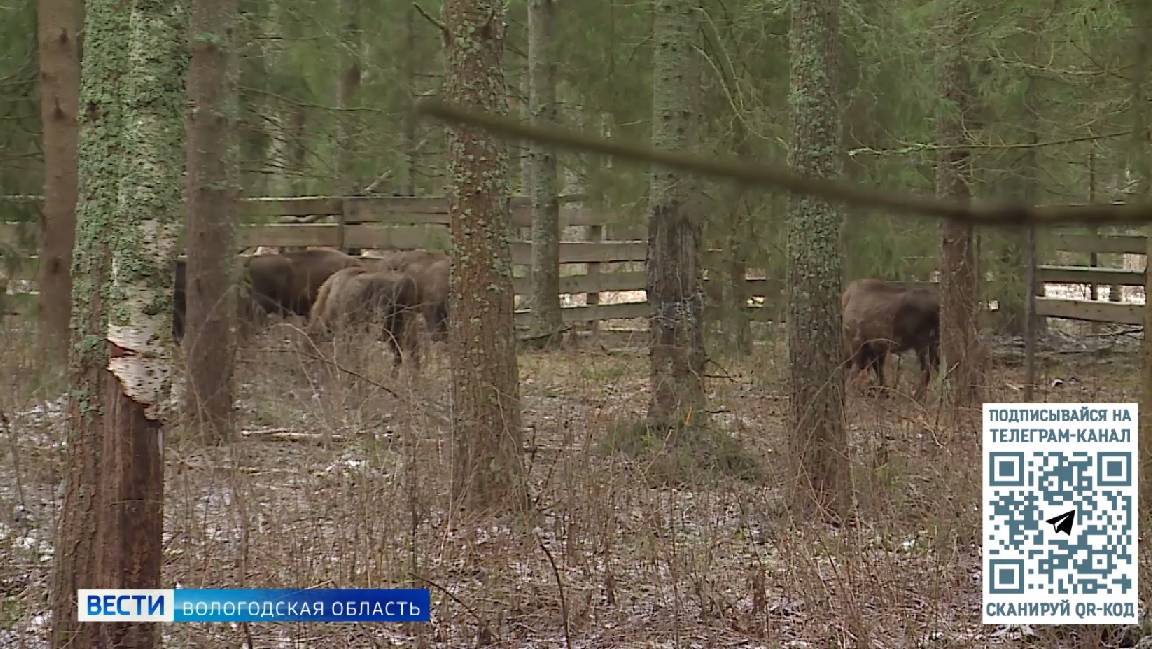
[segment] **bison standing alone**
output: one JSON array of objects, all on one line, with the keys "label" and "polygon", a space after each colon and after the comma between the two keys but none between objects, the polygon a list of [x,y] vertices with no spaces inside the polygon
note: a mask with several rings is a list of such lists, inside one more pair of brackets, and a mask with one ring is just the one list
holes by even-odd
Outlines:
[{"label": "bison standing alone", "polygon": [[906,289],[892,286],[875,279],[862,279],[851,282],[842,295],[842,311],[844,340],[856,371],[870,369],[875,373],[879,386],[884,387],[884,366],[888,353],[898,354],[909,349],[915,350],[923,376],[922,388],[926,388],[932,372],[939,364],[939,347],[940,311],[939,298],[935,290],[922,288]]}]

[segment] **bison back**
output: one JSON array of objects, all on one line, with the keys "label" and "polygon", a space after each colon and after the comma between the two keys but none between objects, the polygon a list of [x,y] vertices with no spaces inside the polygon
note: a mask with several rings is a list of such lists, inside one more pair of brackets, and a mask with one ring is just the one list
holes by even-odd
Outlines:
[{"label": "bison back", "polygon": [[308,316],[322,286],[327,279],[338,271],[357,265],[357,258],[335,249],[318,248],[284,253],[283,257],[287,259],[292,266],[290,296],[287,306],[293,312],[299,315]]}]

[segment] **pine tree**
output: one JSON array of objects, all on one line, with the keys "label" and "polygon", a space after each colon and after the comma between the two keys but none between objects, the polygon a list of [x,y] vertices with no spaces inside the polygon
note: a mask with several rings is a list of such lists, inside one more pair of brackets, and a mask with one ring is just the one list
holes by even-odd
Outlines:
[{"label": "pine tree", "polygon": [[[650,318],[650,377],[651,395],[648,408],[649,425],[662,429],[681,427],[699,413],[704,400],[703,294],[700,275],[701,223],[698,207],[692,200],[688,178],[670,169],[655,167],[651,170],[648,216],[647,296],[653,312]],[[693,0],[659,0],[654,6],[653,46],[652,144],[658,149],[687,150],[691,145],[697,118],[692,89],[696,63],[693,42],[699,30],[698,3]]]},{"label": "pine tree", "polygon": [[[971,224],[947,221],[941,225],[941,366],[947,373],[947,395],[956,408],[979,404],[981,379],[978,333],[978,268]],[[966,51],[972,15],[964,0],[952,0],[945,17],[938,57],[938,87],[941,101],[937,119],[937,140],[941,148],[937,164],[937,195],[966,203],[970,198],[971,159],[968,150],[962,147],[967,143],[964,118],[973,98]]]},{"label": "pine tree", "polygon": [[187,266],[186,270],[187,330],[184,339],[188,368],[184,416],[204,440],[215,444],[232,437],[233,381],[236,318],[235,241],[237,184],[236,157],[237,88],[234,31],[238,13],[237,0],[192,0],[189,23],[191,56],[187,92],[189,100],[187,160]]},{"label": "pine tree", "polygon": [[[552,146],[534,143],[529,146],[532,212],[531,305],[532,313],[531,336],[546,343],[555,340],[562,328],[559,294],[559,213],[556,152]],[[541,124],[555,124],[557,120],[555,58],[556,44],[554,0],[528,0],[528,57],[529,109],[532,119]]]},{"label": "pine tree", "polygon": [[[476,510],[523,507],[527,502],[521,457],[520,402],[516,345],[512,323],[513,297],[510,251],[507,239],[509,224],[506,182],[507,148],[505,143],[477,129],[448,128],[449,177],[449,209],[453,241],[449,342],[451,363],[454,449],[452,500]],[[504,29],[504,3],[500,0],[446,0],[442,10],[447,42],[446,95],[448,100],[473,110],[502,114],[507,110],[502,64]]]},{"label": "pine tree", "polygon": [[[838,207],[808,196],[791,196],[788,212],[788,280],[789,292],[787,322],[791,387],[791,455],[795,464],[792,503],[799,514],[829,513],[833,516],[846,516],[850,503],[846,435],[843,418],[844,384],[841,363],[843,356],[840,307],[841,283],[840,233],[843,217]],[[842,160],[838,54],[840,0],[794,0],[789,35],[791,66],[791,143],[790,164],[795,171],[808,176],[834,178],[841,174]]]},{"label": "pine tree", "polygon": [[66,363],[71,305],[71,264],[75,233],[75,210],[77,198],[77,174],[76,163],[78,134],[77,109],[80,86],[80,31],[83,9],[78,0],[39,0],[37,5],[40,76],[40,101],[45,173],[43,213],[40,230],[40,261],[38,282],[39,344],[41,358],[59,364]]}]

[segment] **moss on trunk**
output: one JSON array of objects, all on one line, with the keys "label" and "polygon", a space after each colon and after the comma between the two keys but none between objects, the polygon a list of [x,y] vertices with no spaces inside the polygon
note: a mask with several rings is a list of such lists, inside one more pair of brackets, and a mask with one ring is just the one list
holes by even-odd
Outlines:
[{"label": "moss on trunk", "polygon": [[[526,505],[526,489],[520,455],[520,401],[515,337],[512,324],[513,298],[506,177],[507,147],[502,141],[476,128],[449,128],[448,137],[450,186],[449,207],[453,240],[449,343],[451,363],[454,449],[452,494],[454,501],[474,510],[517,509]],[[447,73],[445,93],[449,101],[478,111],[501,114],[506,112],[503,71],[504,5],[500,0],[446,0],[442,19],[447,32]]]},{"label": "moss on trunk", "polygon": [[[846,436],[843,417],[844,389],[840,301],[842,278],[840,239],[843,217],[839,207],[809,196],[792,195],[787,212],[788,285],[789,291],[787,322],[791,382],[790,453],[795,469],[791,482],[794,509],[800,516],[827,512],[835,516],[846,515],[850,502]],[[841,98],[837,90],[839,31],[839,0],[797,0],[793,2],[790,34],[791,78],[790,102],[792,134],[790,163],[794,171],[811,177],[836,178],[842,173]]]},{"label": "moss on trunk", "polygon": [[128,15],[118,0],[88,0],[85,4],[85,54],[79,106],[80,132],[78,146],[78,199],[76,209],[76,239],[72,262],[73,280],[69,366],[69,390],[65,470],[65,488],[57,536],[53,570],[53,625],[51,637],[52,648],[97,646],[99,625],[78,625],[76,618],[76,588],[97,586],[95,551],[103,424],[102,402],[108,353],[103,343],[107,325],[105,306],[109,259],[108,235],[116,223],[121,175],[123,117],[121,100],[122,82],[127,66],[127,53],[123,46],[128,34]]}]

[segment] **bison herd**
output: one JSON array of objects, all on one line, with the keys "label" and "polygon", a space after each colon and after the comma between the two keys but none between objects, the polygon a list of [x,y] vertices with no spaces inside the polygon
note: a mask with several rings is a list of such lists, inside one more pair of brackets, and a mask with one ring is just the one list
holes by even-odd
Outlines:
[{"label": "bison herd", "polygon": [[[315,339],[325,339],[339,332],[374,328],[393,349],[397,367],[405,355],[416,352],[411,324],[418,312],[434,340],[445,340],[447,333],[450,259],[444,253],[418,250],[387,252],[374,255],[353,256],[334,249],[318,248],[241,257],[243,297],[239,301],[241,321],[250,324],[268,315],[307,317],[309,334]],[[852,281],[841,295],[843,338],[849,367],[857,373],[872,371],[880,388],[885,385],[884,371],[887,355],[914,350],[922,373],[920,389],[924,390],[939,363],[940,307],[938,295],[934,289],[897,287],[874,278]],[[182,340],[185,327],[186,291],[186,265],[178,260],[175,273],[173,326],[175,339]]]},{"label": "bison herd", "polygon": [[[374,256],[353,256],[335,249],[316,248],[240,257],[241,297],[238,301],[240,321],[250,326],[267,316],[300,316],[308,319],[308,331],[314,338],[323,339],[339,332],[378,327],[376,331],[394,349],[396,365],[400,365],[404,356],[415,351],[414,338],[410,335],[411,321],[418,313],[422,315],[434,340],[444,340],[447,330],[450,259],[443,253],[417,250],[384,253]],[[173,292],[173,335],[179,341],[184,337],[187,287],[186,262],[181,260],[176,263]]]}]

